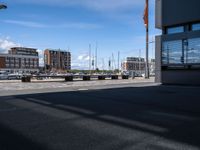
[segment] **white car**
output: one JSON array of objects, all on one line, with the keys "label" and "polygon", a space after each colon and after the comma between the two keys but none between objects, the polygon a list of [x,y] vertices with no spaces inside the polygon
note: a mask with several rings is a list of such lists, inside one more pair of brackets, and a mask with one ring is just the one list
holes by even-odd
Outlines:
[{"label": "white car", "polygon": [[21,79],[22,75],[18,74],[8,74],[7,80],[8,78],[8,80],[12,80]]},{"label": "white car", "polygon": [[4,80],[8,79],[8,74],[4,71],[0,71],[0,80]]}]

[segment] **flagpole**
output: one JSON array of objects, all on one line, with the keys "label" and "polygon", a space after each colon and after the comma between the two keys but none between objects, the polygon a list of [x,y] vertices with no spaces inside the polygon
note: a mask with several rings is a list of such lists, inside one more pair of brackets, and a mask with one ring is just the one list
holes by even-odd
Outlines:
[{"label": "flagpole", "polygon": [[147,6],[146,11],[147,11],[146,16],[147,17],[146,20],[147,21],[146,24],[146,64],[145,67],[146,65],[145,70],[145,78],[148,79],[149,79],[149,12],[148,14],[149,10],[149,0],[146,0],[146,8]]}]

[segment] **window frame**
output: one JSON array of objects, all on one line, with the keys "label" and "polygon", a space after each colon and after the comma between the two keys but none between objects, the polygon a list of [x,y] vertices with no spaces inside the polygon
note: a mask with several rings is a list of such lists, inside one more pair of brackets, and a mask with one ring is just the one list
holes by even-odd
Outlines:
[{"label": "window frame", "polygon": [[[175,26],[169,27],[166,28],[166,34],[170,35],[173,34],[184,33],[185,31],[185,26],[183,25],[179,26]],[[170,30],[171,30],[171,31],[170,32]],[[180,31],[179,32],[179,30],[180,30]]]},{"label": "window frame", "polygon": [[[194,61],[194,63],[189,62],[189,58],[187,57],[189,53],[188,52],[189,47],[190,45],[189,41],[197,39],[200,39],[200,37],[198,38],[193,38],[177,40],[169,41],[164,41],[162,42],[161,59],[161,63],[162,69],[188,69],[186,70],[191,69],[198,69],[199,71],[200,67],[200,61],[196,60],[197,62],[196,64]],[[169,58],[169,53],[170,49],[165,49],[164,51],[164,42],[176,42],[174,41],[178,41],[180,42],[181,40],[182,46],[182,55],[181,57],[183,58],[183,62],[181,63],[170,63],[169,59],[170,57]],[[163,52],[165,53],[167,54],[165,54],[167,58],[166,59],[164,64],[163,61],[164,63],[163,59],[164,58],[163,56]],[[199,50],[200,52],[200,49]],[[167,50],[169,51],[166,51]]]},{"label": "window frame", "polygon": [[[193,23],[191,26],[191,31],[200,31],[200,23]],[[194,28],[194,26],[197,26],[197,29]],[[198,28],[198,26],[199,26],[199,27]]]}]

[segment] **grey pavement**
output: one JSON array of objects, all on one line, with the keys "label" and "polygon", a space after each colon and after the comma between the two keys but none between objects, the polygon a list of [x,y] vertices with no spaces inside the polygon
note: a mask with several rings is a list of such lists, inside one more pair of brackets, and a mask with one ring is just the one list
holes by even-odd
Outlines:
[{"label": "grey pavement", "polygon": [[119,88],[115,85],[110,85],[109,89],[99,85],[99,88],[88,88],[80,90],[47,92],[43,93],[28,94],[24,94],[22,90],[15,95],[13,93],[0,96],[0,150],[78,150],[167,150],[200,150],[200,87],[170,86],[164,86],[151,83],[135,83]]},{"label": "grey pavement", "polygon": [[31,83],[23,83],[19,80],[0,80],[0,95],[3,96],[9,95],[24,94],[42,93],[53,92],[71,91],[95,89],[105,89],[112,88],[138,86],[144,86],[159,85],[154,83],[154,78],[147,79],[139,78],[134,78],[136,79],[122,80],[98,80],[84,81],[76,80],[72,82],[66,82],[62,81],[65,79],[58,79],[38,80],[34,80],[33,79]]}]

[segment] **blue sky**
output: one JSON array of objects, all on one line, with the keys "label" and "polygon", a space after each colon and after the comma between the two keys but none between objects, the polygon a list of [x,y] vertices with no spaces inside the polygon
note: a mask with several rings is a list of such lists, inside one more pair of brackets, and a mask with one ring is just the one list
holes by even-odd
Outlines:
[{"label": "blue sky", "polygon": [[[145,48],[145,28],[143,24],[143,16],[145,0],[13,0],[2,0],[0,1],[8,5],[8,9],[0,11],[0,52],[6,52],[9,47],[16,46],[33,47],[38,49],[40,53],[40,63],[42,66],[42,54],[44,49],[49,48],[62,49],[66,50],[70,49],[72,56],[72,68],[87,69],[88,65],[88,54],[89,44],[92,44],[92,54],[94,53],[97,42],[98,44],[98,58],[99,68],[107,68],[108,64],[108,59],[114,54],[115,61],[117,61],[117,54],[119,50],[121,55],[120,60],[121,62],[127,56],[139,56],[139,49],[141,49],[141,55],[144,56]],[[150,0],[150,39],[160,32],[154,28],[154,0]],[[154,44],[150,44],[150,57],[152,57]]]}]

